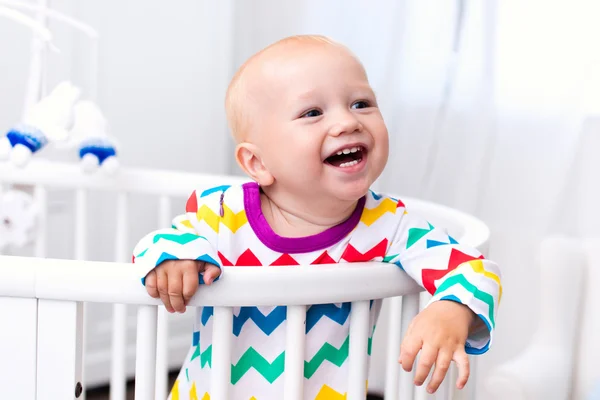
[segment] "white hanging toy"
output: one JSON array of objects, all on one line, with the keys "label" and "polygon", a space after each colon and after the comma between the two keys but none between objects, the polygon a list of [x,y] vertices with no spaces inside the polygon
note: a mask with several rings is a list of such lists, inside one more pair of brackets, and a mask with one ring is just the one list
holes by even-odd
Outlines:
[{"label": "white hanging toy", "polygon": [[84,171],[89,173],[95,171],[100,167],[109,174],[113,174],[119,169],[119,163],[116,157],[117,153],[116,142],[107,135],[107,122],[101,111],[97,105],[90,101],[80,101],[75,106],[75,122],[72,132],[71,140],[75,141],[78,146],[81,165]]},{"label": "white hanging toy", "polygon": [[[38,102],[40,90],[44,85],[43,79],[45,66],[41,59],[42,47],[33,45],[25,105],[25,112],[22,123],[11,129],[4,137],[0,137],[0,161],[9,159],[19,167],[25,166],[33,154],[38,152],[47,145],[54,143],[63,148],[77,146],[83,169],[88,172],[95,170],[99,166],[108,173],[114,173],[118,168],[115,142],[106,135],[106,121],[97,106],[91,102],[78,102],[80,95],[80,90],[67,81],[59,84],[50,95]],[[36,38],[49,45],[52,50],[58,51],[52,44],[52,35],[45,25],[19,12],[1,4],[34,12],[38,15],[64,23],[87,36],[91,41],[90,97],[95,100],[97,93],[98,51],[98,33],[91,26],[45,6],[35,5],[13,0],[0,0],[0,16],[11,19],[32,29]],[[74,135],[77,139],[66,141]]]},{"label": "white hanging toy", "polygon": [[9,246],[22,247],[30,243],[34,239],[38,213],[38,208],[32,196],[24,192],[15,190],[10,190],[3,193],[0,191],[0,250]]},{"label": "white hanging toy", "polygon": [[26,165],[33,154],[39,151],[49,143],[54,142],[65,141],[69,135],[69,130],[73,122],[73,106],[79,98],[81,91],[69,82],[62,82],[47,96],[33,106],[26,112],[22,122],[13,127],[4,137],[0,138],[0,160],[10,159],[15,165],[22,167]]}]

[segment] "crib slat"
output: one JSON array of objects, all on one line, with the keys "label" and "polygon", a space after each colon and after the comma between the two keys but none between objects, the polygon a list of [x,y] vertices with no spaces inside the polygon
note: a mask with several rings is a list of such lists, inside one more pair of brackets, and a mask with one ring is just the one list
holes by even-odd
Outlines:
[{"label": "crib slat", "polygon": [[[168,325],[169,317],[168,313],[164,307],[160,307],[158,311],[157,341],[156,380],[156,389],[157,399],[162,399],[168,397],[168,338],[169,332]],[[171,226],[171,199],[167,196],[161,196],[159,199],[158,225],[159,229]]]},{"label": "crib slat", "polygon": [[350,327],[349,363],[348,386],[348,400],[364,400],[366,395],[367,367],[367,355],[369,331],[370,328],[369,323],[370,301],[357,301],[352,303],[351,310]]},{"label": "crib slat", "polygon": [[[411,295],[402,296],[401,326],[401,338],[405,337],[409,325],[412,320],[419,312],[419,294],[415,294]],[[403,370],[400,371],[400,386],[399,390],[400,392],[399,399],[413,399],[414,391],[414,374],[415,368],[410,373]]]},{"label": "crib slat", "polygon": [[[86,255],[87,244],[88,222],[87,191],[84,189],[78,189],[75,193],[75,235],[74,239],[75,243],[75,260],[86,260],[87,254]],[[83,327],[87,326],[87,319],[86,304],[82,302],[83,306]],[[82,356],[85,360],[86,336],[85,329],[83,331],[82,343],[83,349]],[[85,385],[85,372],[83,369],[82,374],[82,384]],[[80,398],[84,400],[86,395],[84,391]]]},{"label": "crib slat", "polygon": [[212,346],[211,395],[211,400],[230,400],[229,392],[231,377],[232,336],[233,322],[233,311],[231,307],[214,307],[213,323]]},{"label": "crib slat", "polygon": [[[126,396],[126,372],[127,342],[126,338],[127,328],[127,306],[123,304],[113,304],[113,322],[111,352],[111,363],[110,392],[111,400],[125,400]],[[116,229],[115,240],[115,261],[124,263],[127,259],[127,248],[128,206],[128,198],[126,193],[119,193],[117,196]]]},{"label": "crib slat", "polygon": [[463,397],[459,395],[466,392],[466,390],[460,392],[458,397],[455,397],[454,391],[455,387],[455,383],[457,379],[458,375],[454,364],[453,362],[448,370],[445,378],[438,390],[438,397],[443,400],[458,400]]},{"label": "crib slat", "polygon": [[40,186],[35,186],[34,193],[34,198],[36,205],[37,203],[38,210],[35,245],[35,257],[46,257],[47,245],[47,217],[48,213],[47,206],[47,194],[46,189]]},{"label": "crib slat", "polygon": [[78,189],[75,194],[75,259],[80,260],[85,260],[86,256],[87,234],[88,230],[87,215],[87,192],[83,189]]},{"label": "crib slat", "polygon": [[110,396],[110,400],[126,400],[126,366],[127,344],[126,340],[127,318],[127,307],[123,304],[114,304],[112,310],[112,321],[113,327],[112,331],[111,354]]},{"label": "crib slat", "polygon": [[401,323],[402,301],[401,296],[388,299],[390,308],[388,336],[386,366],[385,391],[385,400],[399,400],[398,394],[400,371],[400,365],[398,361],[400,350],[400,346],[402,338],[401,333]]},{"label": "crib slat", "polygon": [[135,400],[146,400],[155,398],[155,386],[156,340],[157,318],[157,306],[138,306],[137,319],[136,352],[135,398]]},{"label": "crib slat", "polygon": [[[432,376],[432,370],[429,375],[426,379],[422,386],[414,386],[414,400],[424,400],[429,399],[431,395],[427,392],[426,388],[430,381]],[[438,389],[436,393],[436,398],[440,400],[448,400],[447,395],[447,378],[442,383]],[[419,312],[423,309],[425,305],[429,302],[432,297],[428,292],[422,292],[418,295],[419,297]]]},{"label": "crib slat", "polygon": [[[465,391],[463,399],[468,400],[472,400],[477,399],[477,381],[478,369],[477,367],[478,361],[477,357],[469,356],[470,374],[468,382],[466,386],[462,391]],[[458,397],[456,397],[452,400],[458,400]]]},{"label": "crib slat", "polygon": [[300,400],[304,399],[303,389],[304,379],[304,368],[306,320],[306,306],[288,306],[286,317],[286,340],[285,363],[284,369],[285,371],[284,400]]},{"label": "crib slat", "polygon": [[166,399],[168,395],[168,342],[169,337],[168,330],[168,321],[169,315],[164,307],[158,307],[157,332],[157,342],[156,365],[156,389],[157,399]]},{"label": "crib slat", "polygon": [[52,300],[38,300],[37,377],[37,400],[76,399],[81,399],[83,394],[83,314],[83,304],[79,302]]},{"label": "crib slat", "polygon": [[37,299],[5,297],[0,297],[0,321],[3,321],[2,340],[0,340],[0,399],[13,399],[36,400],[36,380],[37,316]]}]

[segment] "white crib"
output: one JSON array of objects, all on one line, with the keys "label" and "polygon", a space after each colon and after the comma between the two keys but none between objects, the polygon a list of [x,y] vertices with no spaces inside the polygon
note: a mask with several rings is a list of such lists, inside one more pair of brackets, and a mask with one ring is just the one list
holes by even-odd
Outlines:
[{"label": "white crib", "polygon": [[[34,257],[0,257],[0,399],[47,400],[84,398],[84,372],[87,365],[85,339],[95,332],[84,332],[87,302],[112,304],[112,327],[110,377],[111,400],[124,400],[126,380],[132,375],[127,366],[128,350],[127,346],[128,308],[137,307],[137,329],[135,353],[135,400],[164,399],[169,391],[167,386],[169,329],[165,312],[159,301],[149,297],[140,283],[137,266],[127,263],[131,250],[127,243],[128,195],[159,196],[157,225],[169,227],[171,219],[171,198],[188,196],[192,189],[244,182],[243,178],[177,172],[124,169],[115,177],[84,175],[76,165],[36,160],[23,170],[0,162],[0,185],[30,185],[42,209]],[[191,306],[212,305],[215,309],[211,400],[228,400],[231,349],[228,339],[231,328],[233,306],[256,305],[288,305],[287,342],[285,365],[285,400],[303,399],[304,328],[306,304],[352,302],[352,317],[350,322],[349,389],[347,396],[349,400],[365,398],[365,381],[369,380],[369,390],[384,395],[386,400],[428,399],[423,388],[414,388],[412,374],[401,371],[397,361],[401,339],[409,321],[419,312],[421,288],[394,266],[377,262],[313,267],[232,268],[218,285],[201,288],[192,301]],[[116,204],[116,231],[114,237],[115,263],[86,261],[87,234],[91,228],[87,222],[88,194],[95,191],[114,192]],[[45,259],[47,242],[47,190],[72,190],[75,199],[74,258],[78,261]],[[484,253],[487,249],[490,232],[482,222],[468,215],[442,206],[402,197],[408,208],[424,215],[433,223],[444,227],[459,240],[477,247]],[[386,298],[374,340],[370,375],[367,371],[367,354],[369,299]],[[466,389],[461,392],[453,390],[456,371],[452,370],[435,399],[476,398],[475,365],[472,358],[472,375]]]}]

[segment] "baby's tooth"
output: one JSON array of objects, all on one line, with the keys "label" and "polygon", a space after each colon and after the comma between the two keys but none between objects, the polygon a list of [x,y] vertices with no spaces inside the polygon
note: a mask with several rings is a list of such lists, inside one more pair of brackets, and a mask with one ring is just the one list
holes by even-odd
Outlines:
[{"label": "baby's tooth", "polygon": [[349,154],[350,153],[350,149],[344,149],[343,152],[343,154]]},{"label": "baby's tooth", "polygon": [[355,165],[359,163],[359,160],[354,160],[352,161],[340,164],[340,167],[344,168],[345,167],[349,167]]}]

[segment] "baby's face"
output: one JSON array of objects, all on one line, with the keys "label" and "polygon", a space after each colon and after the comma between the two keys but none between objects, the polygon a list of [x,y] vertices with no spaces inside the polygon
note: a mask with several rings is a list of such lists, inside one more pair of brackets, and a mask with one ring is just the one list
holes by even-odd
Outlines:
[{"label": "baby's face", "polygon": [[388,132],[362,65],[343,48],[324,44],[294,45],[273,56],[261,66],[261,80],[254,82],[255,89],[251,108],[255,141],[261,150],[263,162],[274,177],[276,184],[298,196],[323,196],[341,200],[355,200],[364,195],[383,170],[388,158]]}]

